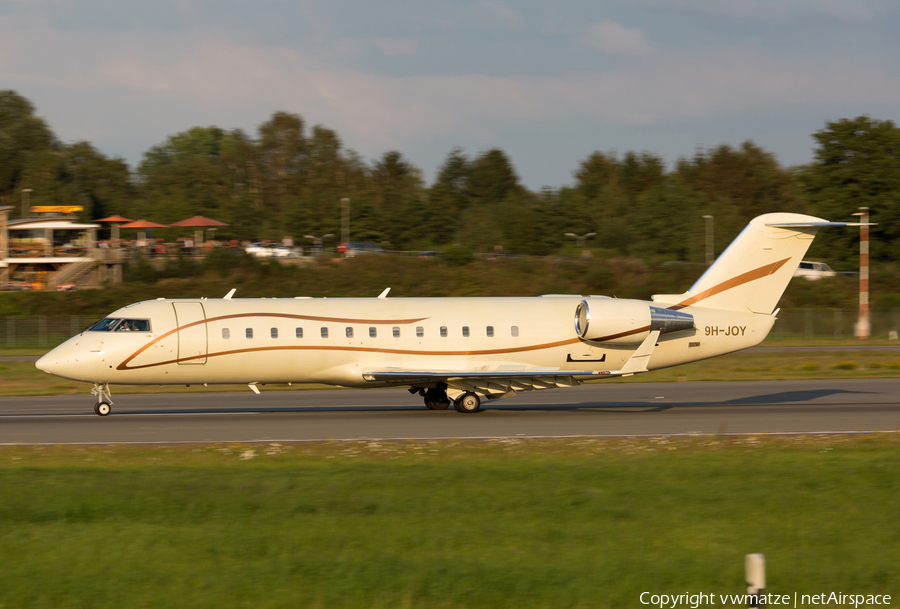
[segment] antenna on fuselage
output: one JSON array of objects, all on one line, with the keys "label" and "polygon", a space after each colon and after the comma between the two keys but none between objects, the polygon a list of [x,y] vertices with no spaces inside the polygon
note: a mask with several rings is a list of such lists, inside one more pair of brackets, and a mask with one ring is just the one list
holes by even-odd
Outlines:
[{"label": "antenna on fuselage", "polygon": [[392,288],[388,287],[376,298],[381,299],[386,299],[387,296],[391,289]]},{"label": "antenna on fuselage", "polygon": [[236,288],[232,288],[224,297],[223,299],[226,300],[230,300],[235,293],[236,292]]}]

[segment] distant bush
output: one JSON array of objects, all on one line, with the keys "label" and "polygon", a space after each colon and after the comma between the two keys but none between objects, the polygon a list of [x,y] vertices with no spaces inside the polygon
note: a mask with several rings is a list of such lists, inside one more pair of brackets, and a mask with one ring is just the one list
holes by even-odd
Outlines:
[{"label": "distant bush", "polygon": [[840,362],[832,366],[832,369],[843,370],[854,370],[858,367],[858,363],[854,361],[843,361],[845,362]]},{"label": "distant bush", "polygon": [[168,259],[164,268],[156,272],[156,276],[161,279],[166,278],[186,278],[193,277],[198,273],[200,265],[191,260],[184,257],[179,250],[177,257]]},{"label": "distant bush", "polygon": [[204,268],[209,271],[216,273],[223,278],[227,278],[234,271],[236,267],[244,263],[246,256],[245,252],[237,248],[217,247],[208,253],[204,262]]},{"label": "distant bush", "polygon": [[442,258],[450,264],[458,266],[464,266],[474,261],[474,254],[470,248],[463,246],[451,246],[442,251]]},{"label": "distant bush", "polygon": [[157,274],[155,270],[141,254],[137,252],[134,259],[125,265],[124,273],[123,273],[125,281],[139,283],[155,283],[157,278]]}]

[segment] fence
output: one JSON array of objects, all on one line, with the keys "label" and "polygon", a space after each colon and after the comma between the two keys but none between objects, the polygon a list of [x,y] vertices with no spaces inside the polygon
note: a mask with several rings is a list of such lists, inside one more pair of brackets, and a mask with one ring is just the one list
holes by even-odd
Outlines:
[{"label": "fence", "polygon": [[[80,331],[98,319],[92,316],[69,315],[65,316],[12,316],[0,317],[0,348],[52,348]],[[854,329],[857,319],[857,309],[792,309],[781,311],[770,335],[774,338],[852,338],[855,334]],[[872,310],[870,314],[871,330],[870,337],[877,339],[888,339],[890,332],[900,332],[900,309]]]},{"label": "fence", "polygon": [[[855,328],[858,318],[858,309],[808,309],[783,310],[780,312],[769,336],[775,338],[851,338],[855,336]],[[900,309],[874,310],[870,311],[870,337],[874,339],[888,339],[891,332],[900,332]]]},{"label": "fence", "polygon": [[25,316],[19,317],[7,316],[0,321],[0,348],[49,348],[55,346],[84,329],[91,322],[96,321],[95,317],[72,315],[68,316]]}]

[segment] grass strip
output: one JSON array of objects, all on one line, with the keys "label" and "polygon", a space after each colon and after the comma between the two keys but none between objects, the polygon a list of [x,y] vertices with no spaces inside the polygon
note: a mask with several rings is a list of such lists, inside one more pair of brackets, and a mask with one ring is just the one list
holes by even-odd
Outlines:
[{"label": "grass strip", "polygon": [[742,592],[744,553],[761,552],[767,556],[769,592],[787,594],[836,590],[896,595],[900,590],[900,505],[900,437],[885,435],[860,438],[842,437],[635,439],[610,440],[276,444],[181,447],[0,447],[0,607],[559,607],[636,607],[640,593]]}]

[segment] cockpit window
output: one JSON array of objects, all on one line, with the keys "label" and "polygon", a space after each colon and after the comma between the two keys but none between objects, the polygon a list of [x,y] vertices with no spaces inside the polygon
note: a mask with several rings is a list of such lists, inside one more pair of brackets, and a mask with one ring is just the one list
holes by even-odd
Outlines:
[{"label": "cockpit window", "polygon": [[142,319],[107,318],[90,327],[88,331],[119,332],[131,331],[140,332],[150,332],[150,320]]},{"label": "cockpit window", "polygon": [[121,319],[113,318],[106,318],[97,323],[93,326],[89,328],[89,331],[113,331],[117,325],[121,322]]}]

